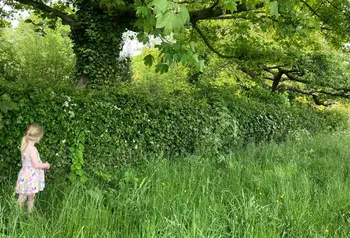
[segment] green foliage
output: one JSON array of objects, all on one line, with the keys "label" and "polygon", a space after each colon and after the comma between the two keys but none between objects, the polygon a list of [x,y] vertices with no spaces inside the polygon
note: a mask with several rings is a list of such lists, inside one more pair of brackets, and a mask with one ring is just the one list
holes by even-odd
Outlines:
[{"label": "green foliage", "polygon": [[[99,1],[79,0],[68,0],[55,2],[45,1],[35,4],[31,1],[10,0],[5,3],[15,10],[33,8],[35,14],[45,21],[25,20],[34,24],[34,30],[39,34],[45,33],[43,27],[54,28],[60,17],[63,24],[69,25],[72,31],[70,36],[72,40],[77,61],[76,68],[79,86],[85,86],[87,81],[96,86],[106,85],[111,86],[130,79],[130,60],[118,60],[122,42],[122,34],[126,29],[136,31],[138,40],[147,45],[152,37],[161,40],[154,46],[160,50],[160,56],[155,69],[161,73],[167,72],[178,62],[203,74],[206,63],[213,57],[208,51],[214,52],[235,68],[234,75],[237,71],[254,72],[255,82],[261,81],[261,86],[270,85],[264,81],[273,79],[277,71],[283,71],[283,85],[274,84],[274,89],[302,92],[306,94],[313,92],[335,96],[343,96],[348,92],[338,84],[349,84],[347,52],[342,52],[345,44],[349,42],[349,0],[338,0],[328,4],[321,0],[305,1],[279,0],[213,1],[127,0],[103,0]],[[151,66],[154,62],[153,57],[145,57],[145,63]],[[8,13],[0,11],[1,19],[12,14]],[[306,84],[297,90],[300,84]],[[336,91],[333,94],[326,90]],[[328,56],[333,59],[327,61]],[[323,70],[323,67],[331,70]]]},{"label": "green foliage", "polygon": [[122,81],[129,81],[131,77],[130,60],[127,58],[123,59],[118,57],[123,45],[123,40],[122,36],[126,29],[132,23],[126,22],[118,22],[118,24],[113,23],[113,17],[105,14],[99,10],[95,10],[89,6],[87,1],[76,2],[77,13],[76,13],[81,21],[82,26],[78,28],[74,28],[70,34],[74,44],[73,49],[77,59],[76,64],[76,68],[78,76],[84,75],[89,77],[90,83],[92,87],[95,87],[103,85],[116,85]]},{"label": "green foliage", "polygon": [[270,105],[253,98],[246,99],[233,95],[233,89],[208,87],[186,92],[165,91],[155,91],[129,85],[120,88],[116,91],[110,89],[101,91],[87,90],[76,90],[67,88],[45,89],[38,87],[2,83],[0,94],[6,93],[18,106],[18,110],[9,111],[3,115],[4,127],[0,136],[1,140],[0,171],[6,170],[10,167],[12,172],[18,170],[19,156],[18,146],[25,129],[30,123],[37,122],[44,126],[46,133],[39,150],[44,160],[48,160],[54,166],[48,177],[63,179],[70,173],[72,179],[85,180],[85,176],[96,175],[107,179],[114,174],[114,168],[122,165],[139,163],[145,155],[160,157],[179,156],[197,153],[217,154],[226,153],[250,142],[275,141],[282,141],[292,132],[304,130],[314,133],[324,130],[335,129],[346,124],[345,117],[336,112],[331,112],[332,117],[328,117],[328,112],[319,111],[307,106],[297,104],[293,106],[276,99]]},{"label": "green foliage", "polygon": [[[72,85],[74,81],[74,70],[75,58],[71,48],[72,44],[69,38],[69,28],[58,25],[55,31],[49,29],[45,29],[45,36],[35,31],[35,27],[22,21],[17,28],[12,28],[6,29],[3,33],[0,45],[0,53],[4,52],[4,54],[0,54],[0,73],[7,81],[16,81],[25,84],[45,83],[51,87],[58,85]],[[31,16],[32,21],[39,21],[36,17]]]},{"label": "green foliage", "polygon": [[[13,110],[18,110],[17,104],[12,101],[11,100],[9,96],[5,94],[3,94],[0,98],[0,131],[4,126],[3,118],[3,114],[9,113],[7,112]],[[8,121],[7,122],[8,124]]]},{"label": "green foliage", "polygon": [[83,133],[78,133],[76,138],[73,139],[70,144],[69,151],[72,159],[71,172],[68,177],[72,183],[79,181],[84,183],[86,181],[87,177],[86,177],[83,169],[84,161],[83,155],[84,153],[84,146],[85,138]]},{"label": "green foliage", "polygon": [[153,7],[155,5],[154,10],[156,21],[156,28],[164,28],[164,32],[165,34],[169,34],[173,32],[179,32],[190,19],[189,13],[187,8],[183,5],[181,6],[177,4],[170,1],[164,0],[156,0],[152,2]]},{"label": "green foliage", "polygon": [[[222,54],[239,64],[252,68],[260,66],[273,64],[282,65],[296,64],[294,56],[307,54],[311,47],[318,45],[317,39],[322,38],[322,44],[329,43],[339,48],[339,42],[347,43],[347,36],[339,30],[336,24],[340,24],[345,21],[346,16],[339,11],[344,7],[348,8],[348,2],[340,1],[328,7],[320,1],[309,3],[303,1],[296,3],[290,0],[278,1],[245,1],[239,4],[233,0],[218,1],[216,6],[215,1],[202,3],[195,1],[188,4],[164,0],[148,2],[139,1],[135,3],[142,5],[137,7],[139,13],[136,25],[150,35],[165,37],[170,35],[174,41],[170,42],[165,41],[160,44],[168,44],[167,48],[159,46],[163,55],[175,50],[175,57],[164,57],[162,64],[183,63],[183,58],[191,58],[194,53],[201,59],[208,49],[208,44]],[[215,12],[226,12],[216,17],[226,19],[218,21],[208,13],[200,15],[200,10],[213,6]],[[187,22],[196,23],[202,33],[189,28]],[[198,60],[188,62],[202,69],[203,61]],[[178,50],[180,45],[184,49],[192,43],[197,46],[189,50]],[[197,18],[202,17],[208,21],[197,22]],[[190,20],[187,12],[193,13]],[[140,31],[140,35],[147,36],[144,32]],[[322,30],[326,24],[328,30]],[[226,10],[232,11],[231,15]],[[206,41],[204,46],[202,40]]]},{"label": "green foliage", "polygon": [[140,91],[152,91],[155,95],[159,90],[161,95],[163,91],[176,93],[176,91],[190,91],[190,86],[187,79],[187,73],[188,69],[185,66],[177,65],[166,69],[169,71],[165,74],[157,73],[160,68],[159,64],[155,65],[154,66],[154,62],[159,62],[161,57],[162,56],[155,57],[152,55],[159,55],[159,51],[153,48],[145,49],[143,53],[137,56],[132,57],[133,84],[133,88],[144,88]]}]

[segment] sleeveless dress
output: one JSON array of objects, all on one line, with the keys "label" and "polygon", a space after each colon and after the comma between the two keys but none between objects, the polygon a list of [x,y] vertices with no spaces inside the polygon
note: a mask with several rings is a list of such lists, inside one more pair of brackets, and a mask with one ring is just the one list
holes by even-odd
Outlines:
[{"label": "sleeveless dress", "polygon": [[[34,194],[40,192],[38,191],[43,191],[43,190],[45,186],[44,169],[37,169],[32,166],[32,164],[31,159],[27,157],[25,151],[27,151],[28,146],[22,154],[22,168],[19,173],[18,176],[16,187],[16,192],[17,194],[26,195]],[[38,151],[37,153],[38,157],[38,161],[41,163],[40,157]]]}]

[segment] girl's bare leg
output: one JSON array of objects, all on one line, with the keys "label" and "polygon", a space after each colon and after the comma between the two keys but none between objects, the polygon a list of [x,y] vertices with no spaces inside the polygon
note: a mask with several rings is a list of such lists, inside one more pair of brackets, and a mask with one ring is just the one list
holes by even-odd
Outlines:
[{"label": "girl's bare leg", "polygon": [[20,208],[22,208],[24,203],[25,203],[25,202],[27,198],[27,196],[25,195],[20,194],[18,198],[18,203]]},{"label": "girl's bare leg", "polygon": [[27,203],[28,207],[28,211],[30,214],[33,210],[34,204],[35,194],[30,194],[32,195],[28,195],[28,205]]}]

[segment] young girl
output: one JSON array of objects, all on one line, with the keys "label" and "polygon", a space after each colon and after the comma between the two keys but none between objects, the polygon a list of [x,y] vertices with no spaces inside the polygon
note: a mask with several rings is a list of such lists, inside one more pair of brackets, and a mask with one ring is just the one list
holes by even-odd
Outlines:
[{"label": "young girl", "polygon": [[29,214],[33,210],[35,194],[43,190],[45,186],[44,175],[44,169],[49,169],[50,165],[48,162],[44,163],[41,162],[38,151],[34,145],[42,139],[43,135],[43,129],[37,124],[33,124],[28,127],[25,135],[22,139],[21,148],[20,148],[22,156],[22,168],[19,173],[18,176],[16,188],[16,193],[19,194],[18,202],[20,207],[22,207],[25,201],[28,199],[27,205]]}]

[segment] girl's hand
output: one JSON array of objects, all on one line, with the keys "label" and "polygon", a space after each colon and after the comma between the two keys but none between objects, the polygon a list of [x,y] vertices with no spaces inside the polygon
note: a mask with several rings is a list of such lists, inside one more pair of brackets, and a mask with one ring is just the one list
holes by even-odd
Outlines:
[{"label": "girl's hand", "polygon": [[50,169],[50,165],[51,166],[48,162],[45,162],[45,167],[46,165],[45,169]]}]

